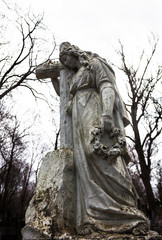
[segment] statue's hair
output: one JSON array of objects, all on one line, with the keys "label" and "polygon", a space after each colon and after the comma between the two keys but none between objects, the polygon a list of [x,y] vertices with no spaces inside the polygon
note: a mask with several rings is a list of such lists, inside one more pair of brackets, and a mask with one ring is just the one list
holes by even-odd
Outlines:
[{"label": "statue's hair", "polygon": [[64,65],[64,63],[62,59],[62,56],[67,55],[72,55],[77,57],[81,65],[85,66],[86,68],[90,63],[90,61],[93,57],[93,53],[84,51],[78,48],[78,47],[67,42],[65,42],[60,45],[60,60],[63,65]]},{"label": "statue's hair", "polygon": [[60,62],[66,67],[62,59],[62,56],[65,55],[72,55],[77,57],[81,65],[87,67],[85,68],[90,69],[90,66],[92,59],[96,58],[103,62],[107,65],[114,75],[115,75],[114,71],[113,70],[109,65],[106,60],[106,59],[100,57],[98,54],[90,52],[91,51],[84,51],[80,49],[80,48],[75,45],[72,45],[68,42],[63,42],[60,46]]}]

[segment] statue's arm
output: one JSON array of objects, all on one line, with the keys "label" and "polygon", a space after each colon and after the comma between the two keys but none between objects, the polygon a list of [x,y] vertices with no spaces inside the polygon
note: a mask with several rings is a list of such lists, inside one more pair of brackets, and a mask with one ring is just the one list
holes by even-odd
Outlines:
[{"label": "statue's arm", "polygon": [[113,112],[114,105],[115,99],[115,94],[112,84],[109,82],[104,82],[100,87],[100,91],[102,102],[103,115],[112,116]]},{"label": "statue's arm", "polygon": [[60,72],[63,68],[62,64],[59,62],[53,62],[50,60],[46,62],[37,66],[36,69],[36,77],[39,79],[51,78],[52,83],[55,90],[58,95],[60,96],[60,91],[59,82]]},{"label": "statue's arm", "polygon": [[102,110],[101,125],[101,129],[103,134],[106,130],[106,132],[108,131],[109,132],[113,129],[114,125],[113,112],[115,100],[115,93],[112,84],[109,82],[103,82],[101,85],[99,90],[100,92],[102,104]]},{"label": "statue's arm", "polygon": [[60,79],[58,78],[51,78],[52,83],[55,90],[58,96],[60,96],[60,81],[59,83]]},{"label": "statue's arm", "polygon": [[93,63],[92,61],[92,66],[91,68],[94,75],[94,78],[96,82],[96,86],[98,90],[101,97],[102,112],[101,121],[101,129],[103,134],[106,130],[106,132],[110,132],[114,127],[113,110],[114,110],[115,98],[116,94],[115,93],[114,86],[112,82],[115,81],[115,77],[111,72],[108,66],[102,62],[98,59],[94,59]]}]

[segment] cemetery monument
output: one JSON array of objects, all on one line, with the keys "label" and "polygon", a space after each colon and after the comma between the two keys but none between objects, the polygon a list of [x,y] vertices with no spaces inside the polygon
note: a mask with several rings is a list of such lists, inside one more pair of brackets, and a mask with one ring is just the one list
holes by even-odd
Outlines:
[{"label": "cemetery monument", "polygon": [[55,90],[60,97],[60,149],[47,154],[43,160],[39,175],[35,193],[30,203],[26,213],[26,225],[22,231],[23,239],[64,239],[65,235],[67,239],[110,239],[154,239],[149,230],[150,226],[149,220],[146,217],[137,207],[138,196],[130,178],[127,168],[127,164],[131,160],[127,149],[125,137],[125,127],[130,124],[125,107],[116,84],[114,71],[105,59],[94,53],[82,50],[76,46],[66,42],[60,44],[60,62],[55,63],[49,62],[42,65],[38,66],[36,72],[37,78],[51,78]]}]

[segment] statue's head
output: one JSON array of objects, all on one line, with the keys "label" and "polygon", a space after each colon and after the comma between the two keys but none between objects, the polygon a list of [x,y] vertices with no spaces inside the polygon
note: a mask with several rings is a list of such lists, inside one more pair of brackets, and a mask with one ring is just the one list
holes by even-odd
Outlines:
[{"label": "statue's head", "polygon": [[68,67],[66,63],[67,59],[67,57],[70,61],[70,56],[73,60],[79,61],[79,64],[82,66],[88,66],[90,64],[90,60],[94,57],[93,54],[94,53],[84,51],[80,49],[80,48],[75,45],[72,45],[68,42],[63,42],[60,46],[60,62],[66,67]]},{"label": "statue's head", "polygon": [[79,48],[73,45],[72,45],[68,42],[63,42],[60,46],[60,62],[66,67],[77,71],[80,66],[80,63],[78,54]]},{"label": "statue's head", "polygon": [[60,50],[60,56],[62,56],[64,54],[73,54],[71,53],[75,54],[76,51],[80,50],[77,46],[73,45],[72,45],[68,42],[65,42],[61,43],[59,50]]}]

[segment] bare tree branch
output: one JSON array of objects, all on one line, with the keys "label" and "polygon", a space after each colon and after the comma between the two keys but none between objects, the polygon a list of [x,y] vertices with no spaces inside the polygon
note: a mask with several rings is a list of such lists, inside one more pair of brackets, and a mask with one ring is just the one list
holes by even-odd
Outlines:
[{"label": "bare tree branch", "polygon": [[[128,98],[129,96],[130,103],[126,105],[127,110],[131,117],[132,121],[132,127],[134,135],[134,138],[126,136],[133,142],[139,161],[141,176],[142,180],[145,187],[150,208],[154,209],[155,205],[155,199],[152,187],[150,181],[151,179],[152,161],[153,158],[158,149],[156,143],[162,131],[160,125],[162,118],[162,108],[158,101],[158,97],[155,92],[158,85],[162,77],[162,72],[159,67],[156,75],[151,75],[149,72],[152,65],[153,58],[157,49],[158,39],[154,37],[154,42],[152,46],[151,54],[150,55],[145,62],[146,51],[145,53],[144,49],[141,54],[137,68],[132,67],[134,66],[129,67],[128,63],[126,61],[126,57],[124,52],[124,48],[121,42],[119,41],[120,46],[120,50],[117,51],[122,63],[122,67],[117,69],[121,69],[126,75],[129,86]],[[145,126],[142,132],[140,129],[141,123]],[[141,67],[144,66],[142,71]],[[146,65],[143,65],[144,61]]]}]

